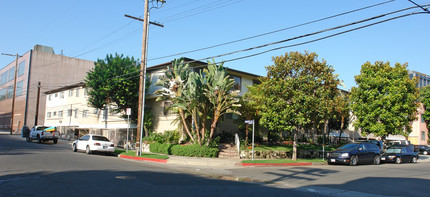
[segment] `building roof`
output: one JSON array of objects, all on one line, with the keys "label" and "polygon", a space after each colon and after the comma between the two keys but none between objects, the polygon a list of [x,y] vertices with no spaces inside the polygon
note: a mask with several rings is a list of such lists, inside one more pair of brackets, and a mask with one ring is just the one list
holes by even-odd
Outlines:
[{"label": "building roof", "polygon": [[[160,69],[163,69],[167,67],[167,66],[171,66],[173,61],[169,61],[171,62],[168,62],[160,64],[153,66],[147,68],[147,71],[152,71]],[[227,69],[227,71],[231,71],[237,73],[250,76],[257,78],[260,77],[264,77],[259,75],[258,75],[242,71],[226,67],[223,67]],[[207,62],[203,62],[198,60],[190,59],[192,58],[183,57],[184,60],[187,64],[187,62],[199,65],[203,65],[207,66],[208,63]]]},{"label": "building roof", "polygon": [[84,87],[86,84],[84,82],[80,82],[78,83],[66,86],[64,86],[59,88],[44,92],[44,94],[50,94],[60,92],[66,90],[72,89],[78,87]]}]

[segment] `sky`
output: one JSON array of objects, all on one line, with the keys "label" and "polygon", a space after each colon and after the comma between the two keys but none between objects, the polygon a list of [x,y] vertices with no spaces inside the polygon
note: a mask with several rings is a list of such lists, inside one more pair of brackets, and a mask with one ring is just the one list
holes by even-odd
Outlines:
[{"label": "sky", "polygon": [[[246,0],[166,0],[165,4],[151,2],[150,21],[160,23],[165,27],[151,25],[149,30],[148,53],[148,67],[171,61],[176,58],[185,57],[205,61],[213,59],[217,62],[226,61],[223,66],[263,76],[267,75],[265,66],[273,65],[272,57],[284,55],[289,51],[316,52],[320,61],[324,60],[334,68],[335,72],[344,83],[346,89],[356,86],[354,76],[359,75],[361,67],[365,62],[389,61],[393,67],[395,63],[408,63],[408,69],[430,75],[429,51],[430,41],[430,14],[415,14],[424,11],[419,8],[410,9],[365,22],[296,39],[286,40],[370,18],[414,6],[409,0],[310,0],[292,1],[280,0],[268,1]],[[143,18],[144,12],[144,0],[136,0],[0,0],[0,53],[18,54],[22,55],[32,49],[37,44],[53,47],[56,54],[63,54],[67,56],[94,61],[105,58],[107,54],[120,54],[140,59],[142,50],[142,39],[143,23],[124,16],[125,14]],[[14,57],[0,55],[0,69],[14,61]],[[411,15],[373,25],[369,24],[406,14]],[[279,41],[284,42],[250,50],[243,50]],[[422,6],[430,3],[423,0],[413,0]],[[345,33],[340,33],[365,25],[370,26]],[[373,7],[351,12],[369,6]],[[236,52],[230,55],[222,55],[232,52]],[[195,52],[179,54],[195,50]],[[210,48],[205,50],[197,49]]]}]

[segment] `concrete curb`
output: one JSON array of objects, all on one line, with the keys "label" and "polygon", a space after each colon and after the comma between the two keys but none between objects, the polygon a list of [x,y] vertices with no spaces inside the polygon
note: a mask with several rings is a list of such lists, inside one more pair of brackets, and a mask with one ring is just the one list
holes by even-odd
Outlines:
[{"label": "concrete curb", "polygon": [[148,158],[138,157],[130,156],[122,155],[118,155],[118,157],[126,159],[128,159],[140,161],[147,161],[159,163],[167,163],[167,159],[158,159]]},{"label": "concrete curb", "polygon": [[314,165],[313,163],[241,163],[241,166],[305,166]]}]

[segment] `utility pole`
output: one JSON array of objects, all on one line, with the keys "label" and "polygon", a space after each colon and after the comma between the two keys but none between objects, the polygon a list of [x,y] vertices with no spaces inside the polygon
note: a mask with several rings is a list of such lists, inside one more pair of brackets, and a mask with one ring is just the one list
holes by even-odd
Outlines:
[{"label": "utility pole", "polygon": [[[12,105],[11,114],[10,131],[10,135],[14,134],[13,133],[13,130],[14,114],[15,101],[16,93],[16,84],[17,80],[18,64],[18,58],[20,57],[17,52],[16,57],[15,65],[14,82]],[[2,55],[14,56],[16,55],[2,53]],[[20,129],[18,128],[17,128],[18,130]],[[18,126],[19,128],[19,125]]]},{"label": "utility pole", "polygon": [[37,126],[38,120],[39,107],[40,93],[41,83],[39,80],[38,84],[38,88],[37,97],[36,106],[35,119],[34,126]]},{"label": "utility pole", "polygon": [[[148,37],[149,23],[149,0],[145,0],[145,7],[143,23],[142,47],[141,61],[140,68],[140,72],[139,95],[138,112],[137,133],[137,139],[135,140],[139,140],[136,144],[137,151],[136,152],[136,156],[140,156],[141,154],[141,150],[142,138],[144,126],[144,117],[145,95],[145,90],[147,58]],[[159,2],[160,2],[164,4],[166,2],[163,0],[155,0]],[[136,19],[136,17],[131,17],[127,15],[124,16]],[[161,26],[163,25],[159,25],[157,26]]]}]

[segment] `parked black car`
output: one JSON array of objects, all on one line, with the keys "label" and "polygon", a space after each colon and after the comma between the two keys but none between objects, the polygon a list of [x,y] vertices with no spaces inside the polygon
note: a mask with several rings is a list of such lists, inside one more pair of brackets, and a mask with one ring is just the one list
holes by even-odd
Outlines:
[{"label": "parked black car", "polygon": [[417,149],[420,154],[428,155],[430,152],[430,146],[426,145],[419,145],[418,144]]},{"label": "parked black car", "polygon": [[381,161],[381,152],[380,148],[376,145],[372,143],[366,142],[361,142],[357,143],[353,143],[347,144],[338,149],[332,151],[327,154],[327,158],[328,164],[333,164],[337,163],[344,164],[348,164],[354,166],[360,163],[360,164],[367,163],[372,164],[379,165]]},{"label": "parked black car", "polygon": [[408,147],[406,146],[399,146],[395,147],[391,147],[389,148],[382,154],[381,159],[382,162],[393,162],[399,164],[403,162],[405,162],[416,163],[419,157],[417,152],[415,152]]}]

